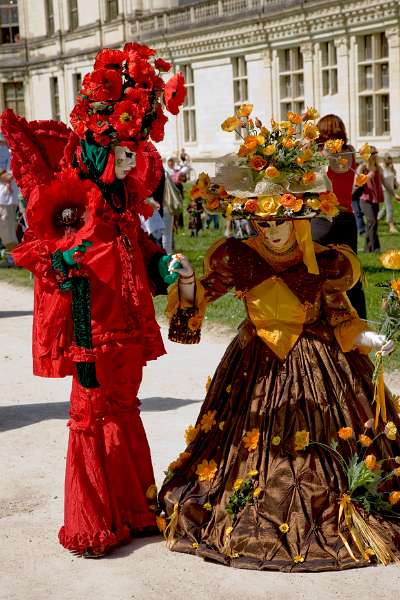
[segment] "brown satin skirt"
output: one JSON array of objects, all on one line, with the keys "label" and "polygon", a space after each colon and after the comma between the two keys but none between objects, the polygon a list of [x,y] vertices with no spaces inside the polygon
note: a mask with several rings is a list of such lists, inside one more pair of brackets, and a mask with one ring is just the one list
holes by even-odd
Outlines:
[{"label": "brown satin skirt", "polygon": [[[352,427],[356,435],[364,433],[364,423],[374,415],[371,360],[358,352],[342,353],[329,329],[306,330],[284,362],[280,361],[247,325],[230,344],[215,374],[197,422],[210,411],[216,411],[210,431],[201,431],[187,449],[190,456],[184,456],[165,481],[160,492],[160,503],[167,516],[178,515],[172,550],[194,554],[238,568],[303,572],[336,570],[369,565],[363,558],[356,562],[350,556],[338,534],[339,501],[346,488],[346,480],[340,466],[329,451],[318,445],[310,445],[302,451],[294,451],[293,440],[296,431],[307,430],[311,440],[327,444],[338,439],[337,432],[342,427]],[[226,508],[233,491],[235,481],[246,478],[250,471],[259,471],[253,478],[255,487],[261,488],[260,495],[241,509],[234,524]],[[364,517],[400,558],[400,520],[362,513]],[[378,460],[400,455],[400,443],[381,436],[367,451],[375,454]],[[215,462],[218,468],[212,480],[198,481],[197,467],[204,459]],[[242,444],[245,433],[258,428],[260,434],[257,449],[250,451]],[[387,393],[388,419],[400,426],[391,398]],[[341,441],[339,448],[344,455],[349,455],[349,443]],[[400,489],[400,478],[393,478],[388,489]],[[349,543],[357,556],[357,550],[349,535]],[[387,461],[392,469],[395,461]]]}]

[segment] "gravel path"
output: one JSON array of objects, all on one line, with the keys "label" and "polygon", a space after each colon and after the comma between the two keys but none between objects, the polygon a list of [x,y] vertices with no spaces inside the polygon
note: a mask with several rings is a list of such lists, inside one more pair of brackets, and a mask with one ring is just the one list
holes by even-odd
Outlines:
[{"label": "gravel path", "polygon": [[[161,539],[156,537],[137,540],[117,550],[107,558],[96,561],[83,560],[70,554],[58,546],[57,535],[62,516],[63,477],[67,435],[66,423],[70,380],[50,380],[31,376],[30,335],[32,316],[32,291],[0,283],[0,600],[9,600],[172,600],[354,600],[358,597],[364,600],[375,600],[377,593],[386,600],[395,600],[399,597],[400,573],[398,567],[358,569],[345,572],[316,574],[296,574],[264,573],[230,569],[189,556],[168,551]],[[162,479],[164,469],[183,448],[183,433],[187,424],[194,422],[204,395],[204,385],[208,375],[212,373],[227,344],[226,336],[219,338],[214,334],[205,334],[202,345],[190,347],[167,343],[169,354],[146,368],[141,392],[143,421],[149,438],[158,484]],[[399,376],[390,377],[391,385],[399,387]]]}]

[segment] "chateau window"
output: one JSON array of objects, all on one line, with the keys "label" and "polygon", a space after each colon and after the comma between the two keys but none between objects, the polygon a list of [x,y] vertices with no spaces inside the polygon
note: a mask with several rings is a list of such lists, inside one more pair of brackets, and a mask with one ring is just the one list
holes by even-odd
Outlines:
[{"label": "chateau window", "polygon": [[3,92],[5,108],[10,108],[17,114],[24,116],[25,114],[24,87],[23,82],[8,82],[3,84]]},{"label": "chateau window", "polygon": [[78,4],[77,0],[68,0],[69,25],[70,32],[78,28],[79,24],[78,13]]},{"label": "chateau window", "polygon": [[304,84],[303,61],[303,57],[299,47],[282,50],[279,55],[279,81],[281,118],[286,120],[287,111],[300,112],[304,111]]},{"label": "chateau window", "polygon": [[118,0],[106,0],[106,20],[109,21],[116,19],[118,16]]},{"label": "chateau window", "polygon": [[324,96],[337,94],[338,90],[337,52],[336,47],[333,41],[321,43],[321,53],[322,75],[322,92]]},{"label": "chateau window", "polygon": [[197,138],[196,123],[195,96],[194,79],[193,69],[190,64],[180,66],[180,70],[183,74],[185,79],[186,95],[182,111],[183,116],[184,134],[184,142],[196,142]]},{"label": "chateau window", "polygon": [[51,102],[52,104],[52,118],[59,121],[61,117],[60,112],[60,103],[59,88],[58,77],[51,77],[50,80]]},{"label": "chateau window", "polygon": [[48,35],[53,35],[55,30],[54,19],[54,7],[53,0],[45,0],[46,17],[47,23],[47,31]]},{"label": "chateau window", "polygon": [[381,32],[358,37],[358,74],[359,108],[359,134],[365,136],[369,135],[376,136],[390,134],[389,74],[388,45],[385,33]]},{"label": "chateau window", "polygon": [[232,58],[233,78],[234,105],[235,111],[242,104],[248,101],[248,85],[247,64],[246,60],[244,56]]},{"label": "chateau window", "polygon": [[82,74],[80,73],[74,73],[72,77],[74,100],[80,91],[82,82]]},{"label": "chateau window", "polygon": [[0,0],[0,44],[14,43],[20,41],[19,36],[19,28],[18,13],[17,0]]}]

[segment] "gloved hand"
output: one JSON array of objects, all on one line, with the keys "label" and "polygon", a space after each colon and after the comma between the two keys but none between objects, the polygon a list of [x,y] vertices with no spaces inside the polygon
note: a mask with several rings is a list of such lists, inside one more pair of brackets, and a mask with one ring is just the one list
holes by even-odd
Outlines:
[{"label": "gloved hand", "polygon": [[380,334],[370,331],[365,331],[360,333],[358,337],[355,341],[357,345],[366,346],[370,347],[374,350],[382,352],[381,353],[383,357],[389,354],[393,351],[395,344],[393,340],[388,340],[385,335]]},{"label": "gloved hand", "polygon": [[76,254],[86,254],[87,248],[93,245],[92,241],[83,240],[81,244],[63,252],[62,254],[64,262],[71,267],[79,267],[77,260]]},{"label": "gloved hand", "polygon": [[173,259],[173,255],[165,255],[160,258],[158,265],[158,269],[161,276],[164,281],[167,285],[171,285],[179,278],[179,274],[170,272],[169,267],[170,264]]},{"label": "gloved hand", "polygon": [[169,265],[169,270],[171,273],[175,273],[185,278],[188,278],[195,274],[192,266],[186,256],[179,254],[175,254],[171,257],[172,259]]}]

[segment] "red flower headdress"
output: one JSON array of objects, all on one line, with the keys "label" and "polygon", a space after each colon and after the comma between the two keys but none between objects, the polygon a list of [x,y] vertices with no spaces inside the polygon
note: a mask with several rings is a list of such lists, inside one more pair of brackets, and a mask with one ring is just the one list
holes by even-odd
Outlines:
[{"label": "red flower headdress", "polygon": [[84,77],[81,90],[70,116],[71,125],[80,139],[88,139],[102,146],[113,146],[129,142],[136,144],[151,139],[157,142],[163,140],[165,123],[168,119],[163,112],[165,107],[172,115],[177,115],[185,97],[184,77],[180,72],[165,83],[160,74],[170,72],[171,64],[161,58],[156,58],[154,49],[136,43],[127,43],[122,50],[104,49],[97,54],[93,71]]}]

